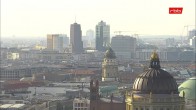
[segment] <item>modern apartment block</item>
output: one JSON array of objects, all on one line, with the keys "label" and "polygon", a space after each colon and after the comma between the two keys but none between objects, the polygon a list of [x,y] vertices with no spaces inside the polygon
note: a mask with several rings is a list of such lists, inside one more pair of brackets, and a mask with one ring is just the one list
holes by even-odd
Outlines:
[{"label": "modern apartment block", "polygon": [[48,50],[52,50],[63,51],[63,35],[61,34],[48,34],[47,37],[47,48]]}]

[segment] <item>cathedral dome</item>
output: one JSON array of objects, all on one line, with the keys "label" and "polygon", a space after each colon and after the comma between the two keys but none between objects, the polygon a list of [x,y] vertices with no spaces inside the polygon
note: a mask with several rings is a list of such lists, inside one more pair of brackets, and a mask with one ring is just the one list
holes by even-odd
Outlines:
[{"label": "cathedral dome", "polygon": [[154,53],[151,56],[151,60],[150,64],[149,69],[144,72],[138,76],[134,82],[133,87],[133,92],[135,93],[150,94],[148,93],[159,94],[170,94],[172,93],[177,94],[178,92],[178,87],[176,82],[174,78],[168,72],[161,69],[158,54],[156,52],[152,52]]},{"label": "cathedral dome", "polygon": [[105,58],[111,59],[115,59],[116,57],[114,52],[111,47],[106,51],[105,56]]}]

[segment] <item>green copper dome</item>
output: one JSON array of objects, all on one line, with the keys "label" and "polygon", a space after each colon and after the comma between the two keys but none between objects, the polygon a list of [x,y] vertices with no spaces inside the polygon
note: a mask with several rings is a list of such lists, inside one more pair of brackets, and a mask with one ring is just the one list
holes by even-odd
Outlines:
[{"label": "green copper dome", "polygon": [[116,57],[114,52],[111,47],[106,51],[105,56],[105,58],[111,59],[115,59]]},{"label": "green copper dome", "polygon": [[193,77],[189,79],[182,83],[178,88],[179,92],[180,92],[180,96],[183,96],[183,92],[184,90],[185,99],[194,100],[196,100],[196,77]]}]

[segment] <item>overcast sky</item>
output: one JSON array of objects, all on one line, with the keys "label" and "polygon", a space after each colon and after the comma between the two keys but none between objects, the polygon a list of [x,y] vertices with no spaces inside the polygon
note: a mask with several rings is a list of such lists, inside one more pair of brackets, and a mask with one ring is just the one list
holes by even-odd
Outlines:
[{"label": "overcast sky", "polygon": [[[186,32],[185,25],[195,25],[195,0],[1,0],[1,36],[5,36],[26,37],[30,36],[36,37],[40,36],[45,38],[47,34],[57,34],[55,33],[66,34],[69,36],[70,24],[75,23],[75,15],[76,17],[76,22],[80,24],[82,29],[82,34],[85,35],[87,30],[91,29],[95,30],[95,26],[98,22],[102,20],[109,24],[111,29],[111,34],[114,34],[114,31],[138,31],[134,32],[139,34],[158,35],[180,35],[183,31],[184,35]],[[173,15],[169,14],[169,7],[183,7],[183,13],[178,15]],[[189,29],[192,29],[196,27],[190,26]]]}]

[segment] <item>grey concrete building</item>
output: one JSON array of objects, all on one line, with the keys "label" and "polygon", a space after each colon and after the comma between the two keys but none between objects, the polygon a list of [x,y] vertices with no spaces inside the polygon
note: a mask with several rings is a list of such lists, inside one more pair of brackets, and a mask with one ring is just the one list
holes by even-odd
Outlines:
[{"label": "grey concrete building", "polygon": [[129,36],[118,35],[113,37],[112,36],[111,45],[112,48],[115,52],[117,57],[120,58],[125,59],[129,59],[134,58],[135,54],[136,46],[136,38]]},{"label": "grey concrete building", "polygon": [[75,24],[71,24],[70,29],[70,42],[72,49],[72,53],[77,54],[79,54],[83,52],[83,46],[82,37],[82,33],[80,24],[74,23]]}]

